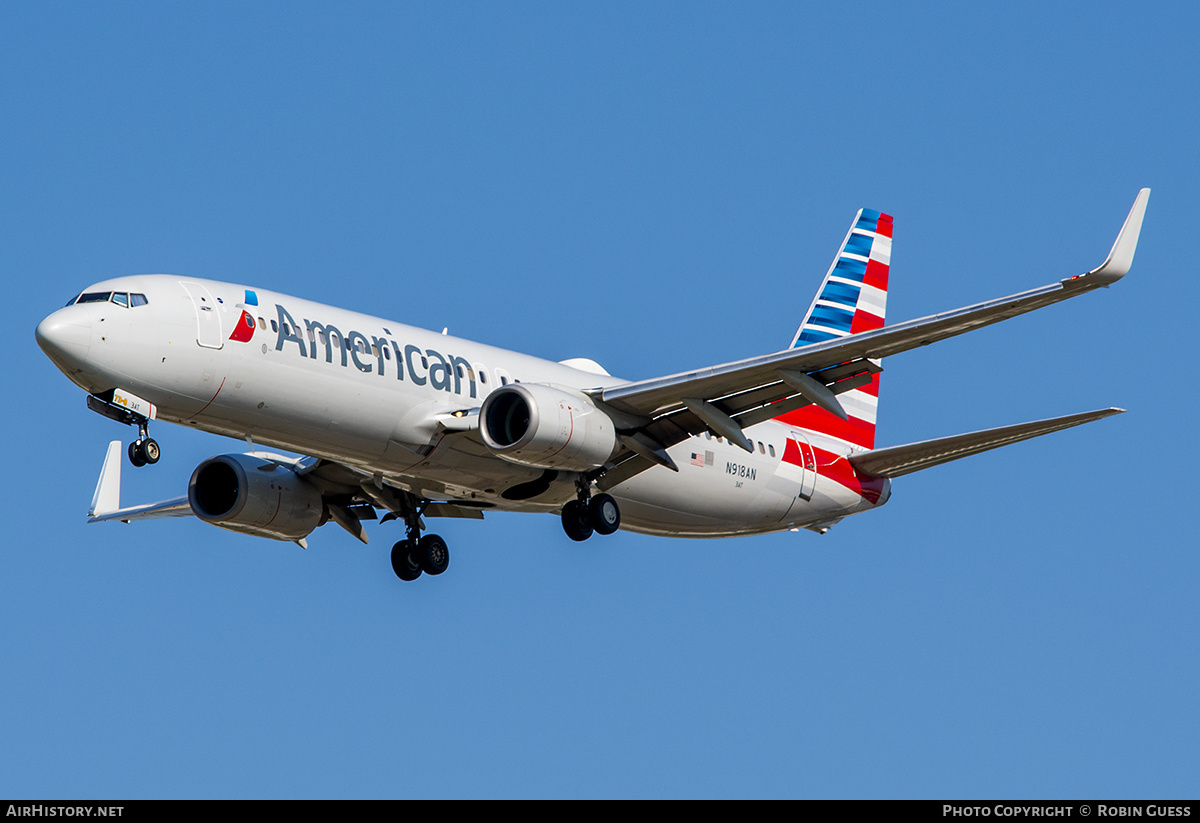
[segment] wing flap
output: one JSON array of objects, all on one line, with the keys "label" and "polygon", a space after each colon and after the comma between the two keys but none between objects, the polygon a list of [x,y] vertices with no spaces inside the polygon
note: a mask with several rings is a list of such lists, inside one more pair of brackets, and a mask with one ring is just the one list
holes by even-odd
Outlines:
[{"label": "wing flap", "polygon": [[1124,412],[1118,408],[1110,408],[956,435],[856,454],[848,458],[855,468],[872,475],[893,478],[1007,445],[1087,423]]},{"label": "wing flap", "polygon": [[177,517],[193,516],[193,512],[186,496],[182,496],[154,503],[135,506],[88,516],[88,524],[116,520],[128,523],[135,520],[144,520]]},{"label": "wing flap", "polygon": [[478,507],[466,505],[459,505],[452,502],[444,502],[436,501],[430,503],[424,510],[424,515],[430,517],[438,517],[472,519],[484,520],[484,512]]}]

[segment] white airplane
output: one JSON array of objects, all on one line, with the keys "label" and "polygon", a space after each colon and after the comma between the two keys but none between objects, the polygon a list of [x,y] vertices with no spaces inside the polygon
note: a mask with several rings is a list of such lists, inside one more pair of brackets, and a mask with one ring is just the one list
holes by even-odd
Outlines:
[{"label": "white airplane", "polygon": [[[148,432],[149,421],[160,419],[248,441],[252,451],[214,456],[195,468],[185,496],[134,507],[120,507],[121,441],[110,443],[89,513],[89,523],[192,515],[234,531],[306,545],[306,536],[330,519],[366,543],[363,519],[402,520],[408,535],[391,549],[392,569],[403,580],[446,571],[450,553],[440,536],[422,533],[427,516],[481,518],[488,509],[557,513],[573,541],[624,529],[661,536],[718,537],[805,528],[822,533],[849,515],[884,505],[893,477],[1122,412],[1112,408],[876,450],[874,436],[881,359],[1112,284],[1131,267],[1150,191],[1142,188],[1104,264],[1084,274],[1007,297],[891,326],[884,325],[893,218],[867,209],[860,210],[789,348],[772,354],[646,380],[619,380],[587,358],[557,363],[261,289],[169,275],[126,276],[96,283],[38,324],[35,337],[46,355],[88,395],[88,408],[137,428],[140,435],[126,450],[134,466],[157,462],[161,451]],[[254,449],[260,444],[308,455],[297,459]]]}]

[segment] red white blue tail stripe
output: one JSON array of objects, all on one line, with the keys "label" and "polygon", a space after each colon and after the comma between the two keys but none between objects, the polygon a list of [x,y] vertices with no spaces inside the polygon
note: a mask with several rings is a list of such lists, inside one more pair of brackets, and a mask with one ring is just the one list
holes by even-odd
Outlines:
[{"label": "red white blue tail stripe", "polygon": [[792,348],[816,343],[883,326],[886,306],[887,283],[892,241],[892,216],[868,209],[861,209],[792,342]]},{"label": "red white blue tail stripe", "polygon": [[[793,349],[883,327],[885,320],[888,276],[892,244],[893,222],[892,216],[868,209],[861,209],[858,214],[792,342]],[[838,399],[850,418],[846,421],[816,406],[807,406],[776,418],[790,425],[821,433],[863,448],[874,448],[879,376],[875,375],[870,384],[838,395]]]}]

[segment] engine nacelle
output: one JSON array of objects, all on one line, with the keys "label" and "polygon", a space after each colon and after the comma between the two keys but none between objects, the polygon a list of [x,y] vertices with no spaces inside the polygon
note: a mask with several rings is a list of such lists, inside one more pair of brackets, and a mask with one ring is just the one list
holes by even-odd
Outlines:
[{"label": "engine nacelle", "polygon": [[211,458],[201,463],[192,474],[188,489],[189,504],[197,517],[209,523],[235,531],[274,539],[294,541],[303,539],[322,522],[323,504],[319,491],[289,468],[249,454],[226,454]]},{"label": "engine nacelle", "polygon": [[583,471],[602,466],[618,448],[619,443],[612,419],[583,394],[544,384],[511,383],[490,393],[482,404],[479,417],[480,432],[487,446],[498,456],[513,463],[541,468]]}]

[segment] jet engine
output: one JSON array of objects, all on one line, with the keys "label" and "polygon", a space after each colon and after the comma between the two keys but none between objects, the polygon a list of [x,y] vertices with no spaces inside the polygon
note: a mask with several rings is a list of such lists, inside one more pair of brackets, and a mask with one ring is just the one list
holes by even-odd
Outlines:
[{"label": "jet engine", "polygon": [[201,463],[192,474],[188,489],[188,501],[196,516],[214,525],[242,533],[282,540],[297,541],[311,533],[322,522],[323,504],[320,492],[292,470],[277,463],[248,454],[227,454],[213,457]]},{"label": "jet engine", "polygon": [[480,432],[487,446],[498,456],[513,463],[540,468],[582,471],[602,466],[618,448],[617,434],[611,418],[581,393],[545,384],[511,383],[490,393],[481,406],[479,421]]}]

